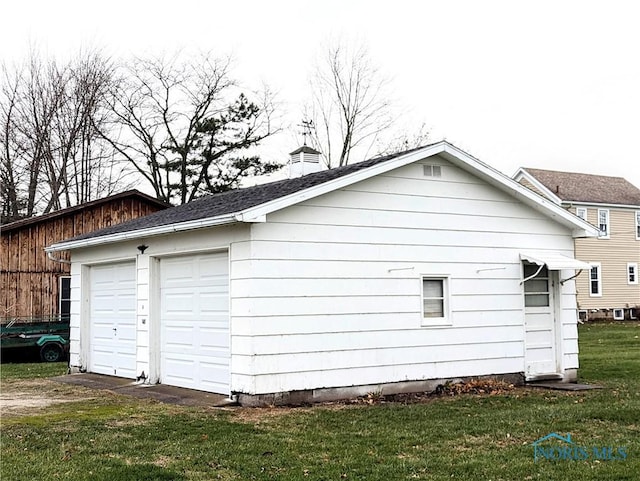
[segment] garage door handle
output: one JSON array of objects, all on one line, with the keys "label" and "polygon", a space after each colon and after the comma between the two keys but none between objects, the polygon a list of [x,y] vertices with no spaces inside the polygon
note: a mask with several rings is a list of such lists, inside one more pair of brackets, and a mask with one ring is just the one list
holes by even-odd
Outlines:
[{"label": "garage door handle", "polygon": [[117,328],[113,327],[115,328],[111,329],[115,332],[113,333],[117,332]]}]

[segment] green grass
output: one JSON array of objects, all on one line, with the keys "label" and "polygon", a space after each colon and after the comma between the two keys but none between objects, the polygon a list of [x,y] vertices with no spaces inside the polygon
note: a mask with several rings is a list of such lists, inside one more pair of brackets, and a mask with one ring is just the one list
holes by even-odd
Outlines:
[{"label": "green grass", "polygon": [[48,363],[42,363],[16,363],[0,364],[0,379],[4,381],[8,380],[46,378],[63,375],[67,373],[68,362]]},{"label": "green grass", "polygon": [[[465,395],[435,398],[423,404],[396,404],[333,406],[291,409],[219,410],[173,406],[114,395],[51,406],[22,417],[8,417],[2,420],[2,480],[35,480],[46,479],[115,481],[236,479],[241,480],[338,480],[342,479],[373,480],[417,479],[448,480],[637,480],[640,466],[640,324],[617,324],[580,326],[581,381],[606,385],[604,390],[575,393],[518,389],[503,395],[485,396]],[[579,445],[625,446],[629,457],[623,461],[540,461],[534,464],[532,441],[550,432],[569,433]],[[42,377],[34,366],[9,373],[14,377]],[[40,363],[43,372],[53,367]]]}]

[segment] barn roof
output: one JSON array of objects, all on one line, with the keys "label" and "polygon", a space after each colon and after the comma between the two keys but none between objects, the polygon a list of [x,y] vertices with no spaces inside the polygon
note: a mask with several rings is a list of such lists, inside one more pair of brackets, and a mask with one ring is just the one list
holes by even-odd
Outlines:
[{"label": "barn roof", "polygon": [[542,200],[538,196],[508,177],[462,151],[446,141],[436,143],[394,154],[388,155],[341,167],[309,174],[298,178],[288,179],[203,197],[188,203],[73,238],[51,246],[47,250],[56,251],[150,236],[237,222],[265,222],[266,214],[391,170],[435,155],[439,155],[471,172],[493,185],[537,209],[574,230],[585,235],[598,235],[594,227],[552,203]]},{"label": "barn roof", "polygon": [[91,208],[107,204],[115,201],[129,198],[141,200],[146,203],[165,209],[171,206],[137,190],[133,189],[96,200],[87,202],[79,205],[54,211],[46,214],[27,218],[16,221],[3,225],[0,229],[3,233],[12,231],[50,220],[63,217],[72,214]]}]

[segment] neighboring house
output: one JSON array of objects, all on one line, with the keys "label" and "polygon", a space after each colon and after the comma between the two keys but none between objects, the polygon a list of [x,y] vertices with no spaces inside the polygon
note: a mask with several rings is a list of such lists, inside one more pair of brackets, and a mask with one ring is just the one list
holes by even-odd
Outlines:
[{"label": "neighboring house", "polygon": [[517,380],[552,378],[575,381],[578,364],[577,325],[574,272],[589,265],[574,259],[573,237],[597,236],[597,229],[445,141],[428,146],[327,171],[215,195],[113,227],[50,245],[48,252],[72,251],[71,370],[93,372],[226,394],[245,404],[311,401],[378,392],[385,393],[434,389],[444,379],[495,374]]},{"label": "neighboring house", "polygon": [[640,319],[640,190],[623,178],[525,168],[521,168],[514,174],[514,179],[539,194],[599,228],[601,234],[596,238],[579,238],[575,240],[575,252],[577,257],[591,264],[591,268],[581,273],[577,278],[579,317],[584,320],[606,319],[611,320]]},{"label": "neighboring house", "polygon": [[144,194],[132,190],[81,205],[6,224],[0,227],[0,321],[32,321],[68,318],[70,305],[70,265],[68,253],[61,253],[58,257],[61,261],[55,261],[48,257],[44,248],[55,242],[156,212],[170,206]]}]

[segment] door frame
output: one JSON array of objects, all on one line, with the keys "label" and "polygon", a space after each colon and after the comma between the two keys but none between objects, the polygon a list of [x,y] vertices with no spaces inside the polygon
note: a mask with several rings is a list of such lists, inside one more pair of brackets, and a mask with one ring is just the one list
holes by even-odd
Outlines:
[{"label": "door frame", "polygon": [[[525,380],[529,381],[547,379],[558,379],[563,377],[562,362],[562,325],[560,324],[561,318],[561,301],[560,278],[558,270],[552,270],[547,267],[548,271],[549,289],[550,315],[552,318],[550,323],[551,333],[554,372],[536,374],[534,375],[528,375],[529,359],[527,345],[527,307],[523,306],[524,312],[524,368]],[[522,285],[523,299],[525,294],[523,281]]]}]

